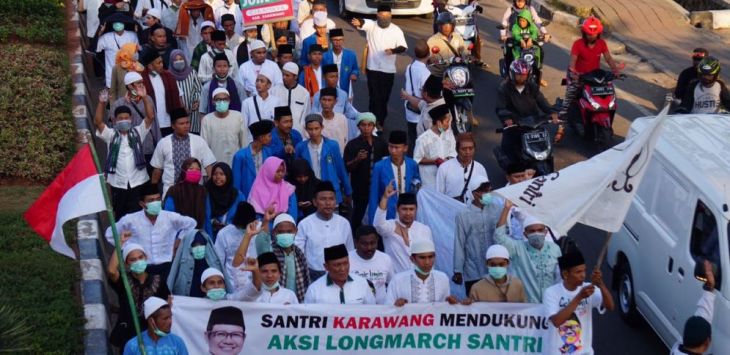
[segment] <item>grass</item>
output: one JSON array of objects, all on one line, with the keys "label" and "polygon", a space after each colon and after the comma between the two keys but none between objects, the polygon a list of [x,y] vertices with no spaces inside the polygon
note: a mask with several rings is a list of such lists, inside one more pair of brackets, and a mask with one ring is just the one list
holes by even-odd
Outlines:
[{"label": "grass", "polygon": [[[79,279],[78,262],[61,255],[51,250],[47,243],[30,229],[22,217],[23,213],[45,188],[38,186],[0,186],[0,238],[3,246],[0,250],[0,293],[0,318],[12,313],[14,325],[27,326],[30,334],[16,341],[8,335],[12,331],[6,331],[6,322],[0,321],[0,354],[9,349],[13,340],[12,353],[49,354],[74,354],[83,353],[83,310],[79,304],[76,292],[76,285]],[[71,241],[72,237],[67,231],[67,240]]]}]

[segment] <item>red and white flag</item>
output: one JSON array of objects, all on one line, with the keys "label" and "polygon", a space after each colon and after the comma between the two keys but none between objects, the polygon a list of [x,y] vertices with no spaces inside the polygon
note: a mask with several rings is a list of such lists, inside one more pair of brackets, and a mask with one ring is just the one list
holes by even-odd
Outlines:
[{"label": "red and white flag", "polygon": [[66,243],[63,231],[63,224],[71,219],[105,210],[106,208],[101,182],[93,160],[90,148],[88,144],[79,150],[71,161],[24,214],[24,218],[33,230],[48,242],[53,250],[69,257],[75,258],[75,253]]}]

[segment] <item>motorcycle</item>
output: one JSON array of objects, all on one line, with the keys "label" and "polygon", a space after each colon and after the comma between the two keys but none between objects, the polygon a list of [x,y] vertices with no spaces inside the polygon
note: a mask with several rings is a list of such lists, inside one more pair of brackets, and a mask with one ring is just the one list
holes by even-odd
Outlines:
[{"label": "motorcycle", "polygon": [[[515,59],[521,59],[528,63],[532,68],[528,80],[536,84],[540,87],[540,82],[542,74],[541,70],[542,66],[542,59],[544,56],[543,46],[545,42],[545,38],[544,35],[540,34],[537,41],[534,41],[532,46],[529,48],[520,48],[520,57]],[[499,61],[500,74],[503,78],[507,78],[509,75],[509,67],[513,59],[513,49],[515,45],[520,45],[512,37],[508,37],[506,41],[501,46],[503,57]],[[529,33],[522,36],[525,40],[529,38]],[[496,28],[503,29],[504,27],[500,25]],[[540,61],[537,60],[539,53],[540,55]]]},{"label": "motorcycle", "polygon": [[444,79],[448,79],[452,84],[451,88],[444,87],[444,98],[447,104],[451,104],[452,118],[452,128],[455,134],[458,134],[472,131],[471,119],[472,111],[472,101],[475,94],[471,74],[469,70],[469,65],[472,61],[471,56],[465,54],[461,55],[456,55],[447,60],[438,55],[439,51],[439,47],[432,47],[432,53],[439,58],[431,61],[430,66],[437,66],[443,69],[443,75]]},{"label": "motorcycle", "polygon": [[[546,118],[540,119],[531,116],[529,117],[521,118],[518,123],[503,128],[499,128],[495,131],[502,134],[501,144],[493,148],[493,153],[500,167],[505,171],[510,164],[516,162],[522,162],[526,165],[536,170],[536,176],[541,176],[549,174],[554,171],[554,163],[552,146],[552,142],[547,125],[549,122]],[[508,111],[502,110],[496,114],[502,119],[513,117],[512,113]],[[562,126],[559,126],[556,136],[557,141],[557,135],[562,135]]]},{"label": "motorcycle", "polygon": [[[579,99],[571,105],[568,111],[568,119],[575,128],[575,123],[582,122],[583,126],[583,136],[596,142],[601,150],[608,148],[612,142],[613,132],[612,126],[617,107],[616,106],[616,100],[615,89],[613,83],[615,79],[625,80],[625,75],[621,74],[617,76],[611,72],[600,69],[579,76],[582,83],[582,88]],[[570,85],[569,77],[563,80],[563,85]],[[580,133],[581,129],[575,129]]]},{"label": "motorcycle", "polygon": [[478,34],[478,30],[476,26],[476,22],[473,14],[482,12],[481,7],[475,2],[470,5],[446,6],[446,10],[452,14],[455,20],[454,31],[460,34],[465,42],[465,46],[471,50],[476,43],[476,37]]}]

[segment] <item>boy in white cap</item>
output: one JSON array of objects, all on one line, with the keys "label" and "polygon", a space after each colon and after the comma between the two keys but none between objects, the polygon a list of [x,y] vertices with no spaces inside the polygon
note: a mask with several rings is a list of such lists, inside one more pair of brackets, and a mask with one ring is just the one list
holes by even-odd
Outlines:
[{"label": "boy in white cap", "polygon": [[[178,336],[170,332],[172,324],[172,317],[171,306],[164,299],[153,296],[144,301],[144,315],[148,329],[141,334],[144,347],[148,354],[153,348],[156,354],[189,354],[184,341]],[[136,337],[133,337],[126,342],[123,353],[125,355],[142,354]]]},{"label": "boy in white cap", "polygon": [[215,111],[206,115],[202,121],[201,130],[201,137],[205,140],[215,156],[217,161],[226,163],[230,166],[232,163],[233,155],[240,149],[246,145],[248,137],[248,130],[244,128],[244,118],[241,112],[229,109],[231,97],[228,91],[224,88],[218,88],[213,91],[212,97],[215,107]]},{"label": "boy in white cap", "polygon": [[249,60],[240,65],[238,73],[239,79],[243,83],[247,96],[251,97],[257,93],[256,82],[260,73],[264,72],[268,72],[271,77],[267,77],[271,83],[271,86],[282,84],[282,75],[279,66],[273,61],[266,59],[267,50],[263,41],[255,40],[248,45],[250,58]]},{"label": "boy in white cap", "polygon": [[304,40],[315,33],[314,23],[314,19],[317,13],[323,13],[326,20],[326,29],[330,30],[336,27],[336,25],[334,21],[328,18],[328,12],[326,2],[323,0],[313,0],[311,7],[311,16],[301,22],[299,26],[299,35],[297,39],[300,44]]},{"label": "boy in white cap", "polygon": [[302,37],[301,53],[300,54],[299,63],[301,66],[305,66],[309,64],[309,60],[308,55],[310,46],[314,44],[320,44],[325,51],[330,47],[327,25],[327,12],[318,11],[313,14],[313,21],[314,33],[307,37]]},{"label": "boy in white cap", "polygon": [[258,34],[258,28],[254,25],[243,27],[242,32],[243,36],[240,43],[232,49],[236,56],[237,62],[232,64],[239,66],[249,60],[250,56],[250,46],[253,41],[257,40]]},{"label": "boy in white cap", "polygon": [[244,264],[240,266],[240,270],[251,272],[251,277],[252,281],[241,288],[231,293],[227,292],[225,277],[221,271],[215,268],[210,267],[205,270],[201,275],[200,281],[201,285],[201,289],[208,299],[215,301],[226,300],[234,300],[250,302],[255,300],[260,296],[261,278],[258,268],[256,258],[249,257],[245,259]]},{"label": "boy in white cap", "polygon": [[422,238],[411,241],[410,248],[411,260],[414,266],[413,270],[409,270],[401,272],[395,275],[388,286],[385,304],[391,304],[400,307],[407,303],[423,303],[446,302],[450,304],[454,304],[459,303],[455,296],[450,295],[450,286],[448,277],[445,273],[433,269],[435,262],[436,255],[434,243],[430,240]]},{"label": "boy in white cap", "polygon": [[299,67],[296,63],[291,62],[284,64],[282,69],[283,83],[272,88],[271,94],[279,98],[280,104],[288,106],[291,110],[293,122],[293,128],[301,133],[304,138],[308,138],[305,128],[305,117],[310,111],[311,100],[308,90],[298,83],[298,79],[299,71]]},{"label": "boy in white cap", "polygon": [[256,122],[264,120],[269,120],[273,122],[274,118],[274,111],[276,107],[281,105],[278,97],[271,95],[270,90],[276,78],[276,72],[281,76],[281,72],[277,67],[274,69],[267,67],[262,67],[257,75],[255,83],[255,94],[243,100],[242,109],[243,116],[246,120],[245,124],[247,127]]},{"label": "boy in white cap", "polygon": [[522,282],[517,277],[506,274],[510,263],[510,256],[508,250],[502,245],[495,244],[489,247],[486,253],[486,264],[488,268],[488,274],[471,287],[469,294],[469,298],[475,302],[500,302],[523,303],[527,300]]}]

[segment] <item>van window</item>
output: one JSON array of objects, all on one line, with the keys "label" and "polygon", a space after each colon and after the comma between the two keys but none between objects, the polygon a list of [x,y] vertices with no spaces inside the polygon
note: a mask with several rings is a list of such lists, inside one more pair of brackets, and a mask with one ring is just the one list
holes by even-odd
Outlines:
[{"label": "van window", "polygon": [[661,173],[656,180],[644,180],[654,182],[652,185],[660,186],[662,193],[657,196],[657,200],[652,207],[652,214],[656,216],[659,223],[671,238],[676,241],[679,235],[686,235],[687,231],[689,227],[686,222],[689,216],[688,206],[689,200],[687,191],[682,184],[678,180],[663,169],[656,169]]},{"label": "van window", "polygon": [[690,252],[696,263],[700,263],[705,259],[710,261],[717,266],[716,284],[716,288],[720,290],[721,272],[719,234],[717,221],[711,210],[701,201],[698,201],[695,211],[693,221],[690,244]]}]

